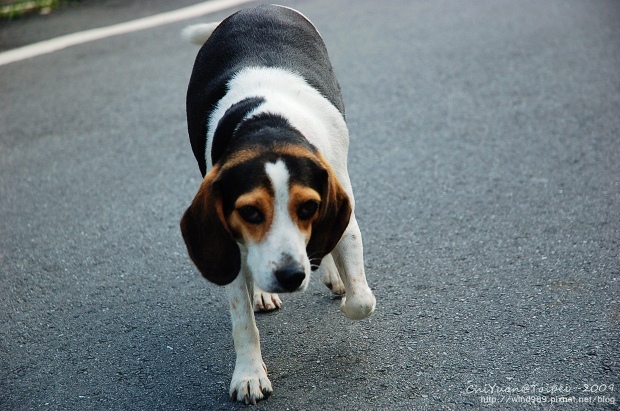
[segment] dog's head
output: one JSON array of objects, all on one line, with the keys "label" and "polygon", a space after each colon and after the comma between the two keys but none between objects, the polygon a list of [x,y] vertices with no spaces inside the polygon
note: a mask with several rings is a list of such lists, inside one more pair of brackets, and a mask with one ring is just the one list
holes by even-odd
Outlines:
[{"label": "dog's head", "polygon": [[271,147],[267,150],[248,147],[227,155],[207,173],[194,200],[182,218],[181,229],[190,257],[206,279],[222,286],[233,281],[240,272],[242,253],[247,253],[247,264],[257,285],[263,290],[271,292],[289,292],[306,289],[311,271],[318,268],[322,258],[336,246],[348,224],[352,210],[349,199],[330,166],[317,151],[304,146],[283,144]]}]

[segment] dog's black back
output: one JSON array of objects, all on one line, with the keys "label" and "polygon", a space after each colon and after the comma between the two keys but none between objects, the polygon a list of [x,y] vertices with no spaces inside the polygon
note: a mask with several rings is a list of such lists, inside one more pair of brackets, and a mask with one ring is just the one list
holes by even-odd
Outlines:
[{"label": "dog's black back", "polygon": [[344,107],[339,85],[334,75],[325,45],[314,26],[298,12],[284,7],[265,5],[240,11],[225,19],[215,30],[202,47],[197,56],[189,84],[186,103],[189,136],[193,151],[203,176],[206,174],[206,140],[211,112],[215,109],[218,102],[227,92],[227,84],[236,73],[246,67],[271,67],[287,69],[301,76],[324,96],[344,115]]}]

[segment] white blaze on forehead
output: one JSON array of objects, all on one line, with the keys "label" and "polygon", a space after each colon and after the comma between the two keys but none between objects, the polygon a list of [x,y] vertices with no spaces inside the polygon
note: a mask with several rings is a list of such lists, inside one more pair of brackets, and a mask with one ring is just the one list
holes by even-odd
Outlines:
[{"label": "white blaze on forehead", "polygon": [[284,252],[294,256],[300,253],[294,250],[294,238],[300,233],[297,227],[291,218],[288,207],[290,198],[289,187],[289,180],[290,174],[283,160],[279,159],[274,163],[266,163],[265,168],[267,174],[271,182],[274,192],[274,215],[270,231],[267,236],[269,241],[277,248],[278,252]]},{"label": "white blaze on forehead", "polygon": [[266,163],[265,168],[267,174],[271,181],[274,190],[275,198],[275,211],[277,216],[278,211],[281,211],[281,207],[287,208],[289,196],[289,173],[283,160],[279,159],[276,163]]}]

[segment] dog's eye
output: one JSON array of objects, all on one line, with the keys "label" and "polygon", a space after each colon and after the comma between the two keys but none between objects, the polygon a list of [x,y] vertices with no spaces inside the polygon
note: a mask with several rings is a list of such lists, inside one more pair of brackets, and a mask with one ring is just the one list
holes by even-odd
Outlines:
[{"label": "dog's eye", "polygon": [[264,217],[261,211],[257,208],[253,206],[247,205],[241,207],[237,209],[238,212],[245,221],[252,224],[259,224],[264,221]]},{"label": "dog's eye", "polygon": [[299,219],[303,220],[307,220],[313,217],[317,210],[319,206],[318,202],[314,200],[310,200],[301,204],[297,212]]}]

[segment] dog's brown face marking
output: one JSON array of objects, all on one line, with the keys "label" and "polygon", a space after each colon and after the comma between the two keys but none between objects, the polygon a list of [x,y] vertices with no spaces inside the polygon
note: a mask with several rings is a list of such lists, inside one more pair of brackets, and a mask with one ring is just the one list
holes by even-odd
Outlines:
[{"label": "dog's brown face marking", "polygon": [[[225,163],[222,166],[222,171],[236,167],[244,163],[249,163],[253,160],[257,159],[267,152],[263,149],[254,148],[245,148],[228,156]],[[293,144],[286,144],[278,147],[278,148],[272,151],[274,155],[293,157],[308,159],[314,161],[319,161],[316,155],[306,148]]]},{"label": "dog's brown face marking", "polygon": [[257,243],[262,242],[270,227],[273,220],[274,212],[273,204],[274,200],[273,196],[266,187],[258,187],[250,192],[243,194],[235,201],[234,210],[229,216],[228,223],[232,233],[238,239],[243,239],[244,243],[252,242]]},{"label": "dog's brown face marking", "polygon": [[[229,215],[226,222],[232,235],[240,242],[260,244],[265,238],[271,228],[275,212],[275,199],[272,187],[261,186],[239,196],[234,203],[234,209]],[[321,196],[315,189],[298,183],[294,183],[289,186],[287,211],[291,220],[304,235],[306,245],[310,239],[312,231],[312,225],[318,217],[321,203]]]},{"label": "dog's brown face marking", "polygon": [[287,173],[288,201],[286,209],[289,218],[303,235],[307,244],[311,236],[313,223],[317,220],[322,202],[321,195],[324,191],[326,180],[325,171],[319,158],[307,148],[287,143],[269,151],[254,147],[247,147],[228,156],[225,163],[221,167],[218,183],[222,190],[223,198],[220,217],[232,236],[239,242],[245,244],[258,244],[263,242],[272,227],[276,210],[276,189],[266,171],[267,164],[274,164],[280,160],[284,163]]},{"label": "dog's brown face marking", "polygon": [[293,184],[290,189],[289,204],[288,210],[292,220],[297,226],[301,232],[306,236],[306,245],[311,237],[312,229],[312,225],[318,217],[319,213],[319,209],[321,202],[321,198],[318,192],[312,188],[298,184]]}]

